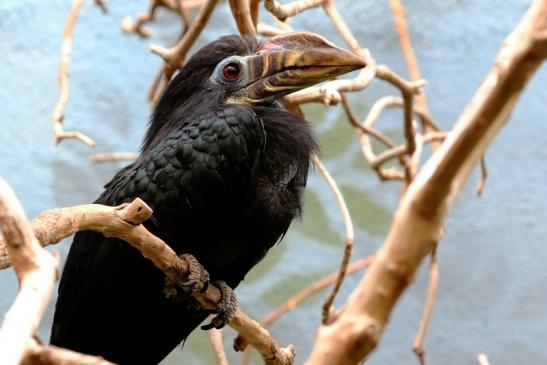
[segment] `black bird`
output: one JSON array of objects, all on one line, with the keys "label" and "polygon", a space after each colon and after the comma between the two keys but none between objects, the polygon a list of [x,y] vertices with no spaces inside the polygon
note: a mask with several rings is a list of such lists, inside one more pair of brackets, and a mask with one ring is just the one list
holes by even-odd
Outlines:
[{"label": "black bird", "polygon": [[[154,209],[153,217],[145,226],[166,242],[179,254],[191,254],[206,268],[212,280],[224,281],[230,288],[235,288],[249,271],[286,232],[292,220],[300,214],[304,189],[310,165],[310,155],[316,151],[317,145],[306,121],[283,108],[276,100],[284,95],[364,66],[364,62],[352,53],[336,47],[320,36],[305,32],[282,35],[261,42],[249,37],[227,36],[207,45],[190,58],[170,84],[153,113],[138,159],[117,173],[96,202],[113,206],[141,197]],[[120,364],[157,364],[208,316],[206,311],[189,307],[188,301],[178,302],[164,296],[164,275],[135,249],[120,240],[89,231],[76,234],[62,275],[51,337],[51,344],[90,354],[95,354]]]}]

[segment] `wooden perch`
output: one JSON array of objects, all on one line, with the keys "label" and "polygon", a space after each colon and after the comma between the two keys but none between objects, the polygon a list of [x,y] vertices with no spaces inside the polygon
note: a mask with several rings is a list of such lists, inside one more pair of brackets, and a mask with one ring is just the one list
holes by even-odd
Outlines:
[{"label": "wooden perch", "polygon": [[402,199],[393,221],[388,235],[375,260],[361,282],[351,295],[335,321],[320,327],[315,345],[306,363],[315,365],[328,364],[353,365],[360,362],[376,347],[393,308],[401,294],[412,281],[416,271],[422,261],[437,245],[446,215],[457,194],[488,145],[507,120],[519,96],[527,83],[547,55],[547,1],[536,0],[527,12],[518,26],[505,41],[493,67],[477,92],[458,120],[453,131],[416,177]]},{"label": "wooden perch", "polygon": [[[53,244],[81,230],[91,230],[100,232],[107,237],[117,237],[127,242],[140,251],[144,257],[148,258],[174,282],[184,284],[187,280],[189,267],[187,262],[181,258],[163,241],[149,232],[141,223],[151,217],[152,211],[141,199],[137,198],[132,202],[113,207],[96,204],[89,204],[72,207],[51,209],[40,213],[32,222],[32,229],[38,240],[42,245]],[[255,321],[250,318],[238,309],[230,325],[245,338],[247,342],[258,350],[263,357],[266,364],[273,365],[288,365],[293,363],[294,355],[294,349],[291,345],[287,348],[280,348],[270,334]],[[204,293],[195,293],[195,298],[204,309],[215,309],[222,298],[220,290],[215,285],[209,285]],[[0,241],[0,269],[8,267],[11,263],[7,252],[6,247],[6,241]]]}]

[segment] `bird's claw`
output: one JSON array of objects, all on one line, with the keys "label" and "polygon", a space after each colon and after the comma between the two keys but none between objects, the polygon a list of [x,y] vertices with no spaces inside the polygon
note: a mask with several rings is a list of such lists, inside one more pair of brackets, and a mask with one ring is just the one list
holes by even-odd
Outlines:
[{"label": "bird's claw", "polygon": [[183,282],[174,281],[168,277],[165,278],[164,293],[167,298],[172,299],[177,302],[183,301],[187,299],[197,292],[204,292],[207,288],[209,281],[209,274],[193,255],[189,254],[182,254],[178,256],[188,263],[188,271],[189,273],[187,279]]},{"label": "bird's claw", "polygon": [[216,286],[221,290],[222,297],[216,308],[212,313],[217,314],[208,324],[201,326],[201,330],[209,330],[213,328],[219,329],[222,328],[230,322],[234,317],[237,307],[237,301],[236,296],[233,290],[223,281],[212,281],[211,284]]}]

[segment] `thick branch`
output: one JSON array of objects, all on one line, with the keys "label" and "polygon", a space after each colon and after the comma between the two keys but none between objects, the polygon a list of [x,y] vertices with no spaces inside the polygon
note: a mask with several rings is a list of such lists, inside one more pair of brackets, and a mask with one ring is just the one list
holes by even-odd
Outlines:
[{"label": "thick branch", "polygon": [[349,298],[337,319],[332,324],[320,327],[315,346],[306,364],[354,364],[360,362],[376,347],[393,307],[402,293],[412,280],[416,270],[424,257],[436,247],[447,212],[458,192],[487,146],[505,123],[526,83],[543,61],[547,51],[547,43],[540,37],[547,28],[547,1],[537,0],[532,5],[513,33],[507,38],[493,68],[457,122],[453,131],[416,177],[405,194],[396,213],[389,233],[375,260],[359,285]]},{"label": "thick branch", "polygon": [[30,225],[26,219],[24,212],[14,193],[4,180],[0,179],[0,227],[4,235],[5,244],[14,264],[14,268],[20,285],[19,291],[13,305],[5,315],[0,331],[0,362],[4,365],[19,365],[26,353],[29,340],[34,335],[45,310],[57,276],[58,258],[41,248],[34,236]]}]

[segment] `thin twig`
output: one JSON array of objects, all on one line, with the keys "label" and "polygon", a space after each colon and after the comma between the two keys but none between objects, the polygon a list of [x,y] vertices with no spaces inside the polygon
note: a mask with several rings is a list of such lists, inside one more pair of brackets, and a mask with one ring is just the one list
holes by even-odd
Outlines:
[{"label": "thin twig", "polygon": [[362,69],[354,79],[340,79],[326,82],[321,86],[315,86],[307,88],[291,94],[285,97],[288,102],[298,105],[313,102],[318,102],[328,106],[338,104],[342,99],[341,93],[345,92],[358,91],[365,89],[374,80],[375,74],[375,62],[368,50],[362,48],[358,53],[366,63],[366,67]]},{"label": "thin twig", "polygon": [[150,51],[162,57],[166,62],[166,67],[164,70],[165,77],[169,80],[175,70],[181,67],[188,51],[195,41],[209,20],[212,13],[218,2],[218,0],[207,0],[193,20],[187,32],[174,47],[167,49],[153,44],[149,47]]},{"label": "thin twig", "polygon": [[484,190],[488,176],[489,175],[485,159],[485,155],[482,155],[480,161],[480,173],[481,173],[479,182],[478,183],[475,191],[477,196],[481,196]]},{"label": "thin twig", "polygon": [[325,0],[295,0],[290,3],[282,5],[276,0],[264,0],[264,5],[267,10],[278,19],[281,21],[285,21],[289,17],[296,15],[308,9],[313,8],[319,6],[323,4]]},{"label": "thin twig", "polygon": [[[400,0],[391,0],[389,1],[393,16],[397,33],[398,34],[403,54],[411,80],[416,81],[420,80],[422,77],[419,68],[418,63],[412,44],[404,8]],[[422,89],[416,96],[416,108],[420,110],[422,114],[426,115],[428,117],[422,118],[422,122],[430,120],[429,115],[430,114],[427,105],[427,100],[425,90]],[[423,126],[426,132],[438,131],[434,125],[424,123]],[[439,141],[432,144],[432,150],[435,151],[440,145]]]},{"label": "thin twig", "polygon": [[334,0],[325,0],[323,6],[326,13],[328,17],[329,17],[339,33],[354,53],[358,54],[363,50],[359,44],[348,26],[334,4]]},{"label": "thin twig", "polygon": [[287,33],[287,31],[283,29],[277,28],[267,24],[259,22],[257,25],[257,33],[261,35],[269,37],[276,36],[282,34]]},{"label": "thin twig", "polygon": [[103,13],[104,14],[108,13],[107,2],[107,0],[95,0],[95,4],[100,8]]},{"label": "thin twig", "polygon": [[427,297],[419,329],[416,335],[413,346],[413,351],[418,357],[421,365],[425,365],[425,352],[424,341],[428,326],[430,321],[438,283],[439,269],[436,254],[436,250],[433,250],[430,258],[429,279]]},{"label": "thin twig", "polygon": [[395,147],[395,143],[387,136],[373,127],[370,127],[361,122],[352,110],[348,100],[344,92],[342,95],[342,104],[350,122],[352,126],[358,129],[360,133],[367,134],[375,138],[389,148]]},{"label": "thin twig", "polygon": [[234,349],[237,351],[244,351],[247,344],[253,346],[261,355],[265,365],[289,365],[293,364],[296,351],[293,345],[290,345],[285,348],[280,348],[268,331],[257,322],[253,320],[249,317],[241,314],[239,308],[234,318],[229,324],[239,333],[238,337],[245,340],[238,343],[234,342]]},{"label": "thin twig", "polygon": [[256,36],[256,28],[254,24],[253,18],[250,7],[249,0],[229,0],[229,2],[233,17],[235,19],[240,35],[248,35],[254,37]]},{"label": "thin twig", "polygon": [[210,339],[216,364],[219,365],[229,365],[229,363],[225,351],[222,338],[222,329],[210,329],[209,332]]},{"label": "thin twig", "polygon": [[69,87],[69,67],[72,50],[73,31],[81,10],[84,0],[74,0],[66,22],[63,34],[59,72],[60,95],[56,103],[54,110],[53,120],[55,136],[55,144],[59,143],[64,139],[68,139],[72,138],[77,139],[91,147],[95,146],[95,141],[79,131],[64,131],[63,124],[65,114],[64,110],[68,101],[70,92]]},{"label": "thin twig", "polygon": [[93,155],[88,158],[89,161],[93,163],[107,162],[116,161],[133,161],[137,159],[140,153],[132,152],[108,152],[106,153],[102,153]]},{"label": "thin twig", "polygon": [[154,82],[155,88],[149,91],[149,99],[153,105],[161,96],[167,87],[171,78],[175,71],[183,65],[187,53],[208,22],[219,0],[206,0],[199,12],[194,18],[188,29],[184,34],[176,45],[168,49],[153,44],[149,46],[151,52],[156,54],[163,58],[165,62],[161,72],[162,77]]},{"label": "thin twig", "polygon": [[344,222],[345,232],[344,251],[342,261],[339,270],[337,279],[331,291],[324,302],[322,312],[322,322],[326,324],[329,320],[329,315],[332,305],[345,277],[353,249],[354,237],[354,230],[350,214],[342,194],[335,181],[320,160],[317,155],[312,155],[312,161],[330,188],[334,195]]},{"label": "thin twig", "polygon": [[146,38],[150,37],[152,33],[145,25],[150,22],[154,21],[156,12],[158,8],[162,7],[179,14],[184,22],[184,28],[188,27],[189,19],[189,11],[202,5],[203,0],[188,1],[178,0],[152,0],[150,6],[147,11],[137,15],[134,20],[131,16],[122,17],[121,28],[124,33],[135,33],[141,37]]},{"label": "thin twig", "polygon": [[404,130],[406,142],[408,146],[408,152],[411,156],[415,148],[414,129],[412,125],[414,95],[418,93],[425,84],[425,80],[420,80],[411,82],[404,79],[388,67],[384,65],[380,65],[376,67],[376,76],[381,79],[387,81],[400,90],[404,103]]},{"label": "thin twig", "polygon": [[[384,164],[392,159],[401,157],[408,154],[408,147],[405,143],[384,151],[374,158],[374,159],[370,164],[374,169],[378,169]],[[447,134],[442,132],[433,132],[426,135],[420,138],[420,144],[422,145],[430,143],[434,141],[440,141],[444,140],[447,136]],[[417,156],[415,159],[418,160]]]},{"label": "thin twig", "polygon": [[[339,269],[329,275],[317,281],[294,295],[279,306],[276,310],[265,317],[260,323],[265,327],[269,327],[283,315],[289,311],[294,310],[300,303],[314,294],[322,290],[337,281],[339,277]],[[351,264],[347,268],[347,274],[353,274],[366,267],[374,260],[374,256],[367,256],[369,257],[362,258]]]},{"label": "thin twig", "polygon": [[424,143],[424,138],[423,134],[419,131],[415,130],[414,135],[415,133],[415,149],[413,154],[412,154],[409,162],[406,166],[410,172],[408,174],[410,178],[409,184],[413,180],[415,176],[418,169],[418,165],[419,165],[422,154]]},{"label": "thin twig", "polygon": [[134,33],[138,35],[143,38],[148,38],[152,36],[152,32],[147,28],[146,29],[145,24],[154,20],[156,11],[158,7],[162,6],[161,1],[153,0],[150,5],[149,9],[145,12],[137,15],[134,21],[131,16],[127,16],[123,17],[120,25],[123,32],[128,33]]}]

